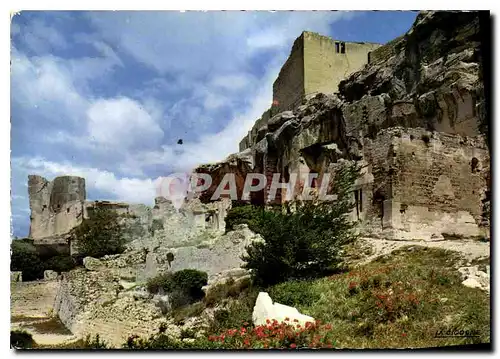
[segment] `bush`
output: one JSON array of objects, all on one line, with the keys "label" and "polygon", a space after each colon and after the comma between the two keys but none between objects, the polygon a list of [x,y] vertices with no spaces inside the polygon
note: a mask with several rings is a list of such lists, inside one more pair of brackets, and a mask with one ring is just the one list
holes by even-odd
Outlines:
[{"label": "bush", "polygon": [[333,183],[333,192],[337,194],[337,199],[332,203],[324,201],[305,201],[297,204],[294,212],[286,214],[281,211],[263,211],[259,223],[258,233],[263,236],[264,242],[253,242],[247,249],[247,254],[242,257],[245,262],[244,268],[252,270],[256,284],[271,285],[293,279],[304,279],[324,276],[339,270],[342,264],[340,250],[343,245],[353,241],[356,237],[354,230],[356,224],[349,219],[349,215],[355,206],[352,200],[352,187],[355,181],[359,176],[359,167],[355,165],[347,165],[340,168],[336,173]]},{"label": "bush", "polygon": [[192,269],[187,269],[172,273],[166,273],[158,275],[148,280],[146,285],[148,292],[155,294],[160,292],[169,293],[169,302],[173,310],[189,304],[196,302],[204,297],[204,293],[201,288],[207,284],[208,276],[206,272],[204,272]]},{"label": "bush", "polygon": [[228,212],[225,218],[226,232],[233,230],[236,225],[243,224],[247,224],[251,230],[255,231],[258,229],[259,225],[258,225],[264,208],[250,205],[241,205],[243,206],[232,207]]},{"label": "bush", "polygon": [[76,267],[76,263],[71,256],[67,255],[59,255],[54,257],[53,257],[43,262],[43,266],[44,270],[53,270],[59,273],[64,272],[70,271],[70,270],[75,268]]},{"label": "bush", "polygon": [[269,289],[269,294],[273,300],[279,303],[294,307],[299,306],[309,306],[311,305],[320,299],[320,295],[312,290],[312,283],[308,281],[290,281],[275,285]]},{"label": "bush", "polygon": [[208,276],[206,272],[201,271],[193,269],[185,269],[174,273],[172,279],[176,288],[184,290],[189,296],[195,300],[203,299],[204,293],[201,288],[207,284],[208,280]]},{"label": "bush", "polygon": [[146,287],[149,292],[153,294],[159,293],[161,290],[166,293],[166,292],[170,292],[175,289],[174,283],[172,279],[172,273],[171,272],[160,274],[152,278],[148,279],[147,284],[146,282]]},{"label": "bush", "polygon": [[16,330],[12,331],[11,329],[10,336],[10,342],[11,348],[21,349],[32,348],[36,344],[32,337],[32,335],[27,332],[20,330]]},{"label": "bush", "polygon": [[123,228],[120,223],[118,213],[105,208],[95,207],[90,214],[90,218],[86,219],[78,226],[72,230],[73,237],[76,242],[76,248],[80,257],[90,256],[95,258],[99,258],[105,255],[109,255],[122,253],[125,248],[125,240],[122,233]]},{"label": "bush", "polygon": [[44,267],[39,255],[35,247],[29,239],[22,239],[20,240],[13,240],[11,244],[11,271],[21,271],[23,276],[23,281],[29,281],[43,278]]}]

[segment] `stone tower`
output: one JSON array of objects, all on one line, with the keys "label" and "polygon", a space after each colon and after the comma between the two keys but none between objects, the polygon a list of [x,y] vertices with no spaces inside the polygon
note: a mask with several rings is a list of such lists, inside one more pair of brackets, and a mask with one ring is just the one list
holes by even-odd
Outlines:
[{"label": "stone tower", "polygon": [[31,213],[30,222],[30,230],[29,237],[35,240],[46,239],[50,241],[52,237],[57,237],[68,233],[71,229],[80,224],[84,216],[84,207],[86,195],[84,178],[73,176],[65,176],[57,177],[51,182],[40,176],[36,175],[28,175],[28,189]]},{"label": "stone tower", "polygon": [[348,42],[340,41],[312,32],[305,31],[295,40],[290,54],[273,85],[273,103],[277,108],[279,112],[293,109],[303,98],[313,94],[322,93],[328,94],[337,92],[339,83],[352,73],[359,70],[368,63],[369,53],[383,45],[374,43],[358,42]]}]

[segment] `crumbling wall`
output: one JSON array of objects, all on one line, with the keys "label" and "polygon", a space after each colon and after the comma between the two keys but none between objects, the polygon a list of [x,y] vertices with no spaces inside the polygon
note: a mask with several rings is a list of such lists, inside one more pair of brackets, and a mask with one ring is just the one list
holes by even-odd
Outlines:
[{"label": "crumbling wall", "polygon": [[29,236],[34,239],[35,245],[39,239],[42,243],[44,238],[57,237],[65,234],[83,221],[84,213],[85,191],[85,179],[73,176],[65,176],[57,177],[51,182],[40,176],[30,175],[28,178],[28,188],[31,212],[30,223],[30,232]]},{"label": "crumbling wall", "polygon": [[277,79],[276,80],[273,85],[273,102],[277,104],[279,111],[287,110],[295,103],[304,96],[304,48],[304,32],[295,40],[290,54],[287,60],[281,69]]},{"label": "crumbling wall", "polygon": [[338,83],[352,73],[362,68],[368,61],[368,53],[380,46],[379,44],[367,43],[358,43],[337,41],[325,36],[310,32],[304,32],[304,89],[306,95],[314,93],[333,93],[338,92]]},{"label": "crumbling wall", "polygon": [[484,232],[481,227],[483,211],[483,201],[487,187],[486,180],[487,164],[490,158],[483,137],[467,138],[457,135],[427,131],[421,128],[392,128],[379,132],[375,140],[366,142],[366,158],[371,164],[371,169],[374,179],[372,191],[367,193],[367,199],[371,198],[371,206],[366,207],[369,213],[367,217],[370,221],[382,224],[382,229],[392,231],[391,237],[398,239],[425,239],[442,238],[442,235],[452,234],[466,237],[481,236]]}]

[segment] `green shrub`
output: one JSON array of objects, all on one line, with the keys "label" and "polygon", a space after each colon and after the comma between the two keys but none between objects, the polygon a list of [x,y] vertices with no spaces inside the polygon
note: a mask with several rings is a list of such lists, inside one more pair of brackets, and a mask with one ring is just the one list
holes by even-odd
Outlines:
[{"label": "green shrub", "polygon": [[339,270],[342,264],[340,252],[343,245],[356,239],[355,228],[356,224],[350,220],[349,215],[354,207],[352,188],[355,181],[359,176],[359,167],[353,164],[340,167],[333,180],[333,191],[337,196],[336,202],[316,201],[305,201],[296,205],[296,209],[292,213],[286,214],[281,211],[263,211],[259,223],[258,233],[262,235],[264,241],[254,242],[247,248],[247,253],[242,258],[245,262],[244,268],[251,270],[257,284],[271,285],[293,279],[304,279],[324,276]]},{"label": "green shrub", "polygon": [[232,207],[228,212],[225,218],[226,232],[233,230],[236,225],[243,224],[247,224],[254,232],[259,226],[259,222],[264,208],[250,205],[241,205],[243,206]]},{"label": "green shrub", "polygon": [[320,299],[320,295],[312,290],[312,283],[309,281],[290,281],[281,283],[274,286],[269,289],[269,294],[273,300],[279,303],[294,307],[299,306],[309,306],[311,305]]},{"label": "green shrub", "polygon": [[22,349],[31,348],[35,346],[36,344],[34,340],[33,339],[31,334],[25,331],[20,330],[16,330],[12,331],[11,329],[10,336],[10,342],[11,348]]},{"label": "green shrub", "polygon": [[168,272],[167,273],[163,273],[149,279],[146,284],[146,287],[149,292],[153,294],[159,293],[161,289],[165,292],[171,292],[175,287],[172,277],[172,273]]},{"label": "green shrub", "polygon": [[193,269],[187,269],[178,271],[173,274],[172,279],[176,288],[183,290],[190,295],[190,297],[196,300],[202,299],[204,295],[202,288],[203,286],[207,285],[208,280],[208,276],[206,272],[201,271]]},{"label": "green shrub", "polygon": [[173,310],[195,302],[203,298],[205,294],[201,288],[207,284],[208,276],[206,272],[204,272],[192,269],[186,269],[172,273],[168,272],[149,279],[146,284],[147,290],[151,293],[155,294],[160,292],[169,293],[169,302]]},{"label": "green shrub", "polygon": [[13,240],[11,244],[11,271],[21,271],[23,276],[23,281],[29,281],[43,278],[44,267],[39,255],[35,247],[29,239],[22,239],[20,240]]},{"label": "green shrub", "polygon": [[69,271],[76,267],[76,262],[71,256],[67,255],[59,255],[48,259],[43,262],[43,266],[44,270],[53,270],[60,273]]},{"label": "green shrub", "polygon": [[125,239],[122,233],[123,227],[120,223],[118,213],[105,208],[97,207],[90,212],[90,218],[84,219],[82,223],[74,229],[72,231],[79,257],[90,256],[96,258],[101,257],[105,255],[118,254],[123,252],[125,248]]}]

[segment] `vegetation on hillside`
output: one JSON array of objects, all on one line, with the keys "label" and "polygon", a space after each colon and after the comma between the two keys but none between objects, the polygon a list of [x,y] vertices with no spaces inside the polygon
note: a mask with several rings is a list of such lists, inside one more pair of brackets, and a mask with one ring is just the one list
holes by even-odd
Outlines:
[{"label": "vegetation on hillside", "polygon": [[89,218],[84,219],[83,222],[72,230],[72,234],[75,241],[79,257],[82,258],[88,256],[99,258],[108,255],[122,253],[125,249],[125,238],[123,235],[123,225],[121,224],[119,215],[115,211],[100,207],[96,207],[91,212]]},{"label": "vegetation on hillside", "polygon": [[360,169],[355,163],[344,166],[337,171],[333,183],[333,193],[337,193],[337,199],[333,202],[314,200],[297,203],[294,210],[289,213],[274,210],[262,211],[252,219],[250,223],[257,223],[256,230],[265,240],[254,242],[247,248],[247,254],[242,258],[245,262],[244,267],[251,270],[257,284],[269,285],[296,279],[318,278],[340,270],[342,266],[341,250],[342,246],[355,240],[356,236],[355,229],[356,223],[351,221],[348,216],[353,211],[352,189],[355,181],[359,176]]},{"label": "vegetation on hillside", "polygon": [[53,270],[59,273],[71,270],[76,266],[76,262],[68,255],[52,253],[41,255],[33,244],[33,241],[27,238],[13,240],[11,244],[11,271],[21,271],[22,273],[23,281],[29,281],[43,279],[45,269],[46,270]]}]

